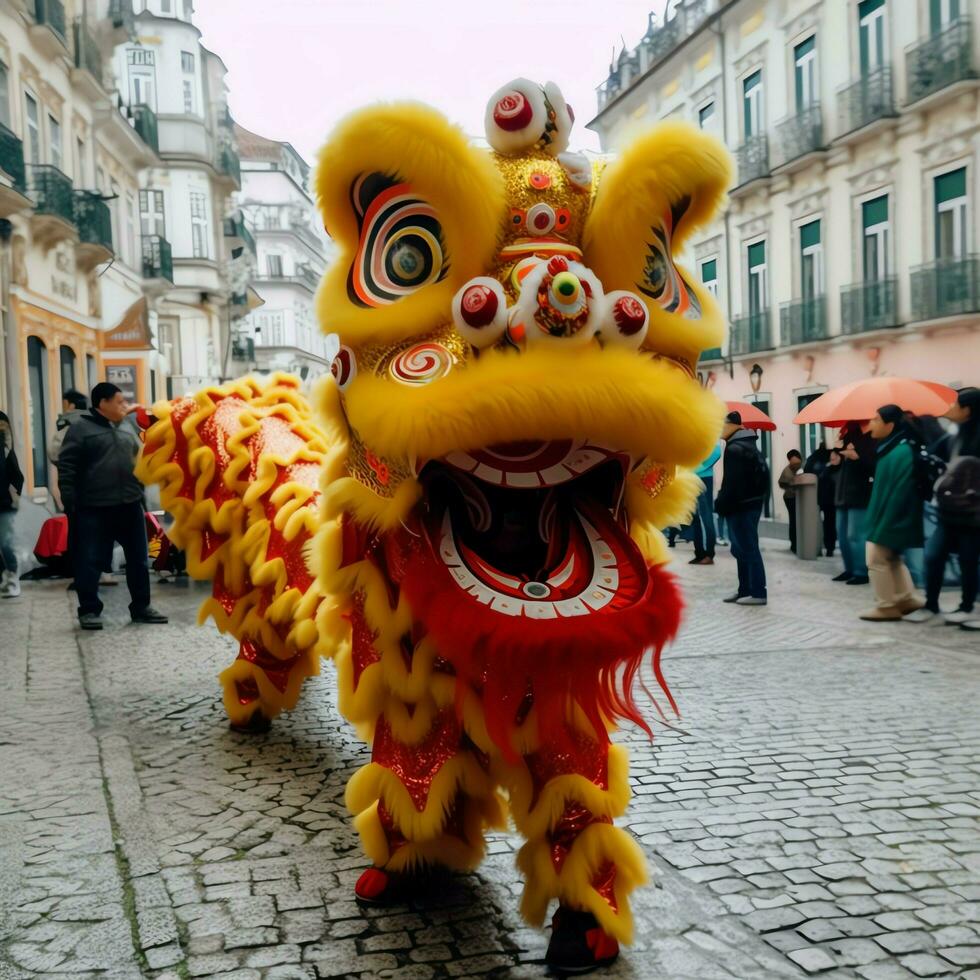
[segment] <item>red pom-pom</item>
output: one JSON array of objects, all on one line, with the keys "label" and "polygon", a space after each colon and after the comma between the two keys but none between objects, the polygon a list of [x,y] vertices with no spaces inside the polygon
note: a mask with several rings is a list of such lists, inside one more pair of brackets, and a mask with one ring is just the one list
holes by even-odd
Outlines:
[{"label": "red pom-pom", "polygon": [[497,103],[493,111],[493,119],[496,125],[503,130],[510,132],[518,131],[526,127],[532,121],[533,111],[531,105],[522,93],[515,90],[504,95]]},{"label": "red pom-pom", "polygon": [[625,336],[632,336],[642,329],[646,319],[646,312],[638,299],[631,296],[623,296],[616,300],[613,309],[613,315],[619,331]]},{"label": "red pom-pom", "polygon": [[389,884],[389,875],[379,868],[368,868],[360,876],[355,886],[355,895],[367,900],[375,899],[385,891]]},{"label": "red pom-pom", "polygon": [[568,270],[568,264],[567,259],[562,256],[554,256],[549,262],[547,268],[548,272],[553,276]]},{"label": "red pom-pom", "polygon": [[499,307],[498,297],[489,286],[482,284],[476,284],[466,289],[460,301],[460,310],[462,318],[469,327],[482,328],[493,322]]}]

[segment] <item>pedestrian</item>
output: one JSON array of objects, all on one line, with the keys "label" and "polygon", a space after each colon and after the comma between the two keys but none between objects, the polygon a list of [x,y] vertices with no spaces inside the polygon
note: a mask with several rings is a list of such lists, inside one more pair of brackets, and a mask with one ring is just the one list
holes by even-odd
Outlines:
[{"label": "pedestrian", "polygon": [[80,627],[87,630],[102,630],[102,603],[98,594],[99,578],[107,548],[117,541],[122,546],[126,564],[126,578],[130,596],[130,616],[135,623],[167,623],[167,617],[151,607],[147,544],[143,503],[143,488],[133,473],[141,443],[135,427],[123,423],[130,411],[119,387],[102,381],[92,389],[90,410],[69,426],[58,459],[58,477],[63,506],[72,517],[75,540],[75,576]]},{"label": "pedestrian", "polygon": [[783,497],[789,516],[789,536],[791,552],[796,553],[797,549],[797,523],[795,478],[802,466],[803,461],[800,452],[794,449],[787,453],[787,465],[783,470],[777,483],[783,491]]},{"label": "pedestrian", "polygon": [[15,598],[21,594],[18,560],[14,542],[14,528],[20,494],[23,490],[24,480],[13,445],[13,437],[8,416],[0,411],[0,568],[0,598]]},{"label": "pedestrian", "polygon": [[817,476],[817,500],[822,522],[824,552],[829,558],[833,555],[837,540],[835,496],[841,458],[836,449],[830,450],[822,442],[804,463],[803,471]]},{"label": "pedestrian", "polygon": [[716,538],[713,505],[713,474],[714,466],[721,457],[721,447],[716,445],[711,454],[701,463],[696,472],[703,485],[703,489],[697,500],[692,523],[693,541],[695,553],[689,564],[706,565],[714,565]]},{"label": "pedestrian", "polygon": [[838,448],[841,459],[835,494],[835,502],[837,517],[837,537],[844,568],[833,580],[851,585],[865,585],[869,580],[866,559],[866,544],[865,527],[875,465],[875,442],[868,433],[863,432],[859,423],[851,422],[843,427]]},{"label": "pedestrian", "polygon": [[766,496],[769,491],[769,470],[757,446],[757,437],[754,432],[743,427],[740,412],[732,411],[726,417],[721,436],[726,442],[723,460],[723,473],[722,484],[715,502],[715,510],[727,520],[732,554],[736,560],[738,572],[738,591],[723,601],[743,605],[767,605],[766,575],[758,538],[758,526]]},{"label": "pedestrian", "polygon": [[904,615],[921,608],[925,603],[917,594],[903,555],[909,549],[923,547],[923,502],[916,485],[915,462],[920,442],[903,410],[896,405],[890,404],[881,407],[869,423],[869,433],[877,443],[876,453],[877,459],[872,492],[867,512],[866,535],[866,560],[876,599],[876,606],[860,615],[861,619],[876,621],[900,620]]},{"label": "pedestrian", "polygon": [[922,623],[938,620],[940,613],[939,599],[949,555],[954,553],[959,556],[961,580],[961,600],[958,609],[944,615],[946,624],[966,626],[971,629],[980,629],[980,618],[973,612],[977,596],[980,559],[980,388],[962,388],[945,417],[958,424],[958,430],[950,448],[949,468],[936,485],[937,526],[927,545],[925,557],[926,587],[926,601],[924,607],[906,614],[903,618],[908,621]]}]

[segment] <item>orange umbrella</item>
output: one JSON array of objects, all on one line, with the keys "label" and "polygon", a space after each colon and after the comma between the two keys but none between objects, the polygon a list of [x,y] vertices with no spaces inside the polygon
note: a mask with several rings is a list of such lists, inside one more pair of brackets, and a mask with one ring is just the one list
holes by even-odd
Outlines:
[{"label": "orange umbrella", "polygon": [[775,431],[777,426],[761,409],[750,403],[738,401],[727,401],[726,405],[729,412],[739,412],[742,419],[742,424],[745,428],[771,431]]},{"label": "orange umbrella", "polygon": [[794,420],[796,424],[820,423],[832,427],[840,427],[851,421],[865,421],[871,419],[881,406],[894,404],[916,415],[942,416],[957,398],[955,390],[939,383],[892,377],[876,377],[859,380],[824,393],[801,410]]}]

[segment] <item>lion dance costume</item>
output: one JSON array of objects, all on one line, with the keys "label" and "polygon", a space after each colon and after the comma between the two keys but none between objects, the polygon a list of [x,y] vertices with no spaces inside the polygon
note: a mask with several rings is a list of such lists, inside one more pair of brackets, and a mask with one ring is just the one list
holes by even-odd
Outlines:
[{"label": "lion dance costume", "polygon": [[721,404],[694,379],[699,351],[719,343],[723,324],[712,299],[671,257],[691,231],[711,217],[729,182],[728,156],[716,142],[683,125],[667,124],[640,137],[612,163],[566,151],[573,116],[556,87],[519,79],[492,96],[485,119],[490,151],[473,145],[438,113],[415,103],[374,107],[344,120],[321,153],[314,186],[325,225],[341,251],[317,293],[319,320],[341,343],[314,417],[291,378],[237,382],[156,406],[141,465],[143,480],[159,482],[191,575],[213,579],[213,596],[201,610],[240,641],[239,657],[221,676],[232,726],[257,730],[296,701],[302,681],[328,655],[337,665],[341,710],[371,745],[371,761],[350,780],[346,798],[370,862],[355,889],[361,901],[393,901],[423,864],[472,870],[484,854],[483,831],[511,820],[526,840],[517,859],[526,880],[521,912],[541,924],[552,899],[559,901],[548,959],[556,967],[585,968],[610,961],[632,932],[628,895],[646,876],[642,852],[614,822],[629,800],[626,752],[608,737],[618,719],[644,724],[633,696],[634,679],[646,654],[663,689],[658,652],[679,626],[680,602],[658,530],[688,512],[700,486],[687,469],[706,457],[719,432]]}]

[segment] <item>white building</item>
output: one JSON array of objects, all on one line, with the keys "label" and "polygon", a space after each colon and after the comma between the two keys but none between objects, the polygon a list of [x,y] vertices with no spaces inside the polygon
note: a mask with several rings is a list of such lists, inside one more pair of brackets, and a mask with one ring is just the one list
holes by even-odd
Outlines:
[{"label": "white building", "polygon": [[980,371],[980,236],[980,89],[977,26],[969,17],[974,0],[684,0],[670,3],[667,23],[652,22],[638,47],[619,56],[598,93],[598,114],[588,125],[599,133],[604,148],[615,149],[634,127],[668,117],[687,119],[725,140],[735,156],[737,170],[726,213],[691,244],[681,262],[715,292],[731,323],[727,344],[702,358],[702,378],[724,398],[758,401],[779,427],[764,443],[777,475],[790,447],[808,453],[825,435],[818,425],[800,429],[791,422],[801,407],[824,390],[875,373],[976,385]]},{"label": "white building", "polygon": [[307,186],[311,169],[289,143],[267,139],[236,125],[236,139],[241,154],[243,183],[240,201],[246,227],[254,233],[257,266],[252,279],[265,304],[249,313],[240,323],[235,351],[244,372],[254,365],[260,371],[284,370],[310,381],[330,369],[326,338],[318,328],[314,307],[314,297],[331,244],[324,231]]},{"label": "white building", "polygon": [[226,70],[219,57],[202,46],[199,28],[194,25],[192,0],[132,0],[136,14],[134,36],[115,50],[114,70],[124,114],[148,121],[160,160],[144,173],[139,198],[141,253],[145,276],[154,286],[158,346],[167,366],[167,395],[180,395],[231,375],[232,294],[242,272],[234,270],[232,251],[238,241],[225,239],[225,219],[230,211],[232,194],[240,187],[240,172],[224,78]]}]

